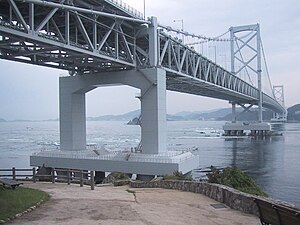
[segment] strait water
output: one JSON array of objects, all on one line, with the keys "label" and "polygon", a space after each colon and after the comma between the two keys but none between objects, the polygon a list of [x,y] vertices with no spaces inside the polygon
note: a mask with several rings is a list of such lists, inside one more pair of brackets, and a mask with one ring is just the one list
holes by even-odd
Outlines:
[{"label": "strait water", "polygon": [[[226,122],[214,121],[179,121],[174,122],[168,122],[168,148],[171,150],[191,150],[195,154],[200,155],[200,163],[199,168],[204,168],[211,165],[223,167],[230,166],[236,166],[244,171],[255,179],[255,180],[270,197],[294,203],[300,206],[300,123],[274,124],[274,129],[281,131],[284,135],[263,139],[258,139],[246,137],[242,138],[231,138],[217,137],[214,132],[221,132],[222,125]],[[39,151],[59,142],[59,126],[58,122],[6,122],[0,124],[0,168],[29,168],[29,156],[34,152]],[[96,143],[99,147],[104,146],[108,149],[125,149],[137,146],[139,142],[140,132],[140,127],[125,125],[124,122],[87,122],[87,143]],[[194,171],[193,176],[197,178],[201,175]],[[206,137],[205,133],[211,133],[211,137]]]}]

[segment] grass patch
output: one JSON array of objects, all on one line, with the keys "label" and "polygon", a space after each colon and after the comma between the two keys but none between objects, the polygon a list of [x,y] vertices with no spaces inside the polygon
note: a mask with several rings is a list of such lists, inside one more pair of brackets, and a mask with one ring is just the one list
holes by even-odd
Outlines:
[{"label": "grass patch", "polygon": [[260,189],[260,188],[251,177],[245,174],[244,172],[237,168],[228,167],[226,168],[222,171],[212,166],[211,167],[211,173],[207,174],[209,184],[210,183],[215,183],[225,185],[231,187],[240,191],[254,195],[262,196],[267,197],[267,194]]},{"label": "grass patch", "polygon": [[17,214],[23,212],[32,206],[36,204],[42,200],[45,201],[49,199],[49,195],[46,193],[42,191],[33,189],[20,187],[16,187],[16,189],[6,188],[0,186],[0,220],[15,216]]},{"label": "grass patch", "polygon": [[182,174],[182,172],[175,171],[173,174],[174,175],[167,175],[163,176],[163,180],[181,180],[188,181],[192,181],[193,179],[191,175],[186,175]]},{"label": "grass patch", "polygon": [[130,180],[129,176],[128,175],[128,174],[117,172],[113,172],[108,176],[111,176],[117,180]]},{"label": "grass patch", "polygon": [[126,191],[129,193],[133,194],[137,193],[133,190],[127,189]]}]

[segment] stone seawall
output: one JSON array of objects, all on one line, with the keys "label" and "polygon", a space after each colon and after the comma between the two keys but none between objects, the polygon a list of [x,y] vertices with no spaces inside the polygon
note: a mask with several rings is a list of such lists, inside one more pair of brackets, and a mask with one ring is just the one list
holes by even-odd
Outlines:
[{"label": "stone seawall", "polygon": [[291,206],[289,204],[273,200],[274,199],[264,198],[260,197],[241,192],[235,189],[222,185],[203,182],[185,181],[174,181],[163,180],[159,181],[151,181],[149,182],[131,181],[129,185],[133,188],[161,188],[178,190],[191,192],[198,193],[205,195],[219,202],[223,203],[233,209],[241,211],[246,213],[253,214],[258,216],[259,215],[257,206],[253,200],[255,198],[263,199],[264,201],[268,201],[277,204],[279,203]]}]

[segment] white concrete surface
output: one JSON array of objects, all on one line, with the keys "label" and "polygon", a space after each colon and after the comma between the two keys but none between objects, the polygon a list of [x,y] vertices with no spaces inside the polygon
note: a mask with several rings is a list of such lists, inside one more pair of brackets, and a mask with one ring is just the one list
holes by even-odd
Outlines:
[{"label": "white concrete surface", "polygon": [[247,123],[237,122],[235,123],[227,123],[223,126],[223,130],[226,131],[252,131],[250,130],[259,131],[269,131],[271,130],[271,126],[270,124],[266,122],[258,123]]},{"label": "white concrete surface", "polygon": [[43,152],[35,154],[30,157],[30,166],[39,166],[44,165],[45,167],[64,168],[69,168],[83,170],[88,170],[110,172],[118,172],[148,175],[161,175],[172,174],[176,171],[181,171],[184,175],[199,166],[199,156],[196,156],[189,152],[183,153],[184,154],[177,153],[173,155],[163,154],[158,155],[150,154],[142,154],[136,153],[129,156],[126,154],[108,155],[100,155],[100,156],[89,154],[77,154],[75,151],[71,154],[66,154],[66,151],[56,151],[51,152]]}]

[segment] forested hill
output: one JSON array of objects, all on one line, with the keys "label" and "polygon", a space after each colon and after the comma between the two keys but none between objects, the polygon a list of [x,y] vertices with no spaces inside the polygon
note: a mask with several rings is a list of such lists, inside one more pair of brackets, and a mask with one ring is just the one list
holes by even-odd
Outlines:
[{"label": "forested hill", "polygon": [[300,121],[300,104],[297,104],[289,108],[288,109],[288,118],[287,116],[288,121]]}]

